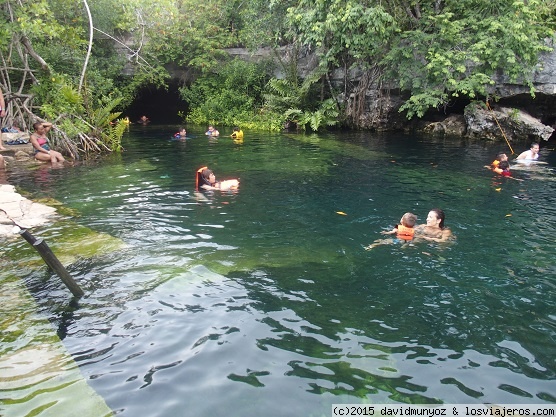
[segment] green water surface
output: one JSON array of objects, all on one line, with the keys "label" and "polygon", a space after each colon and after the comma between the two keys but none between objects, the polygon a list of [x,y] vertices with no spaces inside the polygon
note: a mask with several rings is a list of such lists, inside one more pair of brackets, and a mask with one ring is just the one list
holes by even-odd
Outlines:
[{"label": "green water surface", "polygon": [[[88,383],[113,411],[122,416],[329,416],[332,403],[556,403],[556,271],[554,267],[556,211],[555,160],[550,144],[543,144],[540,157],[549,164],[513,170],[520,181],[499,177],[484,168],[504,144],[469,143],[462,140],[402,134],[343,133],[311,135],[246,132],[242,144],[228,138],[206,139],[203,127],[187,127],[192,137],[185,141],[170,140],[177,126],[132,127],[124,139],[125,153],[59,170],[44,167],[29,175],[12,172],[11,182],[36,197],[53,197],[75,213],[68,220],[125,244],[106,249],[100,257],[92,253],[69,261],[67,268],[87,292],[77,305],[70,303],[67,291],[55,280],[45,281],[45,269],[34,269],[19,277],[34,297],[38,314],[49,320]],[[431,208],[443,208],[456,241],[445,244],[384,245],[367,252],[362,248],[381,236],[379,231],[391,229],[405,211],[415,212],[422,224]],[[194,174],[204,164],[213,169],[218,179],[240,178],[238,192],[194,192]],[[64,253],[64,241],[83,246],[88,240],[53,224],[36,231]],[[9,332],[10,324],[3,326],[2,352],[20,337]],[[4,263],[12,278],[18,275],[16,263]],[[6,242],[8,250],[18,250],[22,242]],[[12,392],[0,390],[0,395],[12,398]]]}]

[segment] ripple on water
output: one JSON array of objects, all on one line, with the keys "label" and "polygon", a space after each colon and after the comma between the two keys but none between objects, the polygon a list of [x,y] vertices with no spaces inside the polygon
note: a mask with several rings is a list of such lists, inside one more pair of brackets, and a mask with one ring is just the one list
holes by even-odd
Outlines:
[{"label": "ripple on water", "polygon": [[[82,214],[76,221],[121,239],[127,245],[105,256],[73,262],[69,270],[88,291],[77,308],[62,312],[68,294],[54,279],[43,285],[44,273],[29,272],[28,282],[45,316],[49,316],[87,381],[120,416],[182,415],[280,416],[286,404],[289,415],[329,415],[331,403],[385,402],[446,403],[492,402],[500,404],[554,402],[555,269],[553,263],[556,246],[552,234],[556,222],[555,183],[519,172],[525,181],[503,181],[482,168],[498,150],[454,141],[352,134],[305,136],[258,135],[254,131],[241,147],[222,139],[208,143],[202,133],[183,147],[169,142],[145,156],[145,141],[159,140],[162,133],[147,129],[131,139],[122,161],[84,168],[79,179],[58,171],[56,180],[48,183],[56,197]],[[392,228],[406,210],[415,212],[423,223],[431,207],[443,207],[456,240],[450,244],[385,245],[366,252],[362,247],[381,237],[380,231]],[[194,171],[207,162],[222,177],[242,177],[238,193],[193,193]],[[458,175],[454,175],[453,161],[458,160]],[[3,349],[11,344],[3,338]]]}]

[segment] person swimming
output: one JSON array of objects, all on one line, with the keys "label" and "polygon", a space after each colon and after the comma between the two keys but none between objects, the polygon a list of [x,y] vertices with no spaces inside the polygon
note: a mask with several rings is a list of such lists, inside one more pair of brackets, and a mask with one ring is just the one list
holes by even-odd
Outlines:
[{"label": "person swimming", "polygon": [[540,148],[538,143],[534,142],[530,145],[530,149],[523,152],[518,156],[517,155],[516,161],[534,161],[538,160],[539,156],[539,150]]},{"label": "person swimming", "polygon": [[187,133],[185,127],[182,127],[179,132],[178,132],[173,135],[174,138],[179,139],[186,139],[186,137]]},{"label": "person swimming", "polygon": [[205,166],[201,168],[197,171],[196,178],[196,190],[221,190],[223,191],[228,190],[237,189],[239,185],[239,180],[235,179],[220,181],[216,181],[216,178],[212,170]]},{"label": "person swimming", "polygon": [[215,137],[220,135],[219,131],[215,129],[213,125],[209,125],[208,128],[208,129],[205,133],[205,135],[210,136],[211,136]]},{"label": "person swimming", "polygon": [[405,243],[412,240],[415,232],[414,227],[417,221],[417,217],[414,213],[406,212],[402,217],[399,224],[395,226],[392,230],[386,231],[382,231],[381,234],[388,235],[396,234],[396,239],[388,238],[390,239],[379,239],[375,240],[372,244],[365,247],[365,250],[369,250],[375,247],[380,245],[396,243],[398,240]]},{"label": "person swimming", "polygon": [[233,132],[230,136],[234,139],[243,139],[244,135],[243,131],[237,126],[233,128]]},{"label": "person swimming", "polygon": [[497,168],[494,169],[494,171],[501,175],[506,177],[510,177],[511,175],[510,167],[509,163],[506,159],[505,161],[500,161],[500,162],[497,167]]},{"label": "person swimming", "polygon": [[426,224],[422,225],[417,225],[415,228],[415,232],[414,236],[416,239],[420,239],[437,242],[445,242],[454,239],[451,230],[445,226],[445,214],[443,210],[436,208],[432,208],[429,212],[426,220]]},{"label": "person swimming", "polygon": [[508,161],[508,158],[506,154],[504,153],[500,153],[496,156],[495,160],[491,163],[490,168],[494,170],[496,168],[497,168],[501,161]]}]

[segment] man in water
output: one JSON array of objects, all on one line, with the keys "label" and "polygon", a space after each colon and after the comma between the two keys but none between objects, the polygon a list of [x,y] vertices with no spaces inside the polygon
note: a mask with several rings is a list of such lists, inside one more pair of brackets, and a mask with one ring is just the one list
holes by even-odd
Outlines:
[{"label": "man in water", "polygon": [[535,142],[533,144],[532,142],[530,149],[521,153],[516,159],[517,160],[537,160],[539,156],[539,144]]}]

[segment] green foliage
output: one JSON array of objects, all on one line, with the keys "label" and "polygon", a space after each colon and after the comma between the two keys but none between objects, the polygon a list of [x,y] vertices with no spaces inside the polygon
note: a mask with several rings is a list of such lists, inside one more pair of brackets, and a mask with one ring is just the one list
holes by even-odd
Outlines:
[{"label": "green foliage", "polygon": [[115,98],[107,97],[103,97],[96,106],[87,106],[87,117],[90,121],[93,127],[92,133],[96,136],[103,136],[103,131],[122,113],[118,112],[113,112],[113,109],[117,107],[121,101],[121,97]]},{"label": "green foliage", "polygon": [[301,129],[306,131],[308,126],[314,132],[318,131],[327,126],[335,126],[338,122],[339,112],[336,103],[331,98],[322,102],[317,110],[311,111],[303,111],[299,109],[288,109],[285,113],[285,117],[287,121],[293,122]]},{"label": "green foliage", "polygon": [[379,63],[390,84],[397,85],[411,96],[402,107],[409,118],[423,115],[428,109],[442,107],[455,97],[474,98],[487,95],[497,73],[502,72],[512,81],[529,82],[540,53],[549,49],[544,40],[553,36],[556,5],[552,0],[447,0],[440,2],[415,1],[402,3],[346,0],[303,0],[293,3],[276,0],[272,3],[289,4],[287,19],[291,28],[290,37],[292,41],[299,40],[319,53],[320,65],[327,68],[356,66],[362,69]]},{"label": "green foliage", "polygon": [[[210,123],[280,129],[286,121],[294,121],[303,129],[317,130],[341,122],[341,116],[324,77],[333,70],[378,67],[385,82],[406,92],[409,97],[401,108],[409,118],[423,116],[427,110],[444,106],[455,98],[478,99],[488,96],[496,74],[503,73],[511,82],[529,83],[540,53],[548,49],[544,40],[553,35],[556,4],[553,0],[450,0],[436,1],[414,0],[401,2],[370,0],[253,0],[249,2],[238,0],[101,0],[89,1],[96,31],[85,80],[85,91],[77,92],[75,87],[81,74],[88,42],[88,23],[82,2],[71,0],[5,0],[0,3],[0,52],[9,68],[23,67],[26,60],[20,60],[8,40],[26,38],[48,65],[47,71],[29,58],[34,80],[25,79],[22,71],[6,70],[9,79],[35,94],[44,116],[52,120],[59,118],[73,134],[107,129],[105,119],[129,105],[143,86],[165,87],[170,67],[188,68],[194,82],[180,91],[192,111],[183,117],[195,123]],[[266,63],[254,64],[230,60],[224,48],[239,46],[281,46],[292,45],[292,59],[281,67],[284,79],[272,79],[273,69]],[[319,66],[306,80],[299,79],[295,60],[301,50],[317,54]],[[124,39],[130,55],[123,57],[116,49],[114,39]],[[123,76],[124,66],[133,68],[133,76]],[[117,101],[117,109],[110,106]]]},{"label": "green foliage", "polygon": [[35,84],[30,91],[36,96],[37,101],[42,102],[41,111],[46,119],[53,120],[62,114],[82,114],[86,111],[83,103],[82,98],[77,89],[72,83],[69,76],[62,74],[53,73],[48,76],[43,77],[40,84]]},{"label": "green foliage", "polygon": [[[109,125],[106,133],[103,137],[103,139],[108,148],[115,152],[121,152],[123,149],[121,142],[122,136],[129,125],[122,119],[118,119],[113,125]],[[118,113],[112,115],[116,117],[120,114]]]},{"label": "green foliage", "polygon": [[218,1],[205,2],[199,1],[189,1],[177,2],[170,0],[125,0],[126,7],[117,9],[122,11],[118,23],[118,28],[132,35],[135,50],[141,48],[142,54],[150,61],[191,67],[204,72],[210,71],[218,66],[220,58],[224,58],[223,48],[234,45],[234,37],[230,35],[229,24],[230,2]]},{"label": "green foliage", "polygon": [[267,92],[265,95],[265,108],[276,114],[284,114],[284,123],[288,122],[294,122],[300,129],[305,130],[308,126],[314,131],[318,131],[327,126],[333,126],[337,124],[339,113],[337,105],[333,99],[319,100],[318,95],[321,89],[316,89],[317,84],[322,78],[318,70],[299,83],[297,78],[281,79],[271,79],[267,86]]},{"label": "green foliage", "polygon": [[327,126],[331,126],[337,123],[339,113],[334,102],[330,100],[319,101],[320,89],[318,83],[321,79],[320,72],[316,72],[302,81],[295,77],[284,79],[269,78],[271,68],[265,63],[254,64],[239,60],[234,60],[220,68],[218,72],[200,78],[189,87],[180,88],[181,97],[190,105],[190,112],[186,117],[187,121],[196,124],[221,124],[230,126],[237,125],[247,128],[281,130],[287,121],[294,121],[302,130],[308,126],[315,131]]},{"label": "green foliage", "polygon": [[11,4],[14,15],[14,21],[18,22],[15,26],[17,30],[29,37],[32,41],[33,39],[48,41],[46,40],[60,39],[67,28],[58,22],[55,17],[47,0],[38,0],[34,1],[21,2],[14,8],[15,4]]},{"label": "green foliage", "polygon": [[[230,126],[237,125],[247,127],[255,122],[258,126],[263,120],[256,109],[261,107],[263,100],[263,92],[268,79],[271,68],[268,63],[250,63],[239,60],[234,60],[219,68],[218,72],[207,74],[195,82],[189,87],[182,87],[180,91],[181,97],[189,104],[190,112],[186,117],[187,121],[197,124],[222,124]],[[263,123],[266,127],[269,123]]]},{"label": "green foliage", "polygon": [[428,108],[437,108],[447,104],[453,97],[465,97],[472,99],[489,96],[489,86],[494,85],[494,77],[501,69],[512,82],[529,82],[540,52],[549,50],[543,40],[552,34],[552,29],[547,25],[541,23],[549,11],[544,1],[497,1],[470,0],[466,1],[448,1],[440,13],[429,11],[419,21],[416,27],[406,30],[392,43],[392,47],[383,62],[389,73],[390,79],[398,81],[401,88],[410,92],[411,97],[399,110],[407,112],[408,119],[415,115],[421,117]]},{"label": "green foliage", "polygon": [[308,0],[303,0],[288,9],[288,20],[303,43],[315,46],[321,60],[321,65],[325,67],[337,66],[342,62],[363,64],[368,61],[375,61],[382,55],[388,40],[399,30],[396,20],[380,3],[374,4],[365,1],[343,0],[327,0],[315,2]]},{"label": "green foliage", "polygon": [[111,151],[121,151],[121,139],[123,132],[120,125],[126,126],[119,122],[112,126],[112,122],[122,113],[113,111],[122,102],[122,97],[116,94],[111,96],[105,95],[98,97],[87,89],[85,95],[79,93],[77,89],[65,75],[53,74],[48,78],[44,78],[42,84],[35,85],[32,90],[39,101],[44,104],[40,108],[43,118],[55,121],[58,127],[71,137],[76,137],[83,133],[93,137],[100,141],[105,143]]}]

